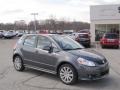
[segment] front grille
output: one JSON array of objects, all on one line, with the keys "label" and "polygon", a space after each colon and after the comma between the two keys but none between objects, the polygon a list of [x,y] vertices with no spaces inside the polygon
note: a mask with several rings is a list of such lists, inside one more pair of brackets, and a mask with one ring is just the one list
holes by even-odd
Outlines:
[{"label": "front grille", "polygon": [[92,74],[88,74],[88,78],[91,79],[101,78],[103,76],[107,75],[109,72],[109,70],[105,70],[107,71],[104,71],[100,73]]},{"label": "front grille", "polygon": [[109,73],[109,70],[105,70],[107,71],[101,72],[101,76],[103,76]]},{"label": "front grille", "polygon": [[97,64],[101,65],[105,63],[102,61],[97,61]]},{"label": "front grille", "polygon": [[95,62],[99,65],[100,65],[104,64],[108,61],[104,59],[105,60],[99,60]]}]

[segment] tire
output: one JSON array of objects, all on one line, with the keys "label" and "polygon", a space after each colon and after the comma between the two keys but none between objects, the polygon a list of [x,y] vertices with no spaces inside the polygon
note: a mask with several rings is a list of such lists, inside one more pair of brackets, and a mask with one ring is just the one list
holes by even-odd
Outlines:
[{"label": "tire", "polygon": [[100,46],[104,49],[106,47],[103,45]]},{"label": "tire", "polygon": [[76,83],[78,79],[78,75],[75,69],[72,65],[68,64],[63,64],[59,69],[59,74],[58,72],[60,80],[65,84],[68,85],[75,84]]},{"label": "tire", "polygon": [[23,71],[25,68],[23,64],[22,58],[19,56],[15,56],[13,61],[14,67],[17,71]]},{"label": "tire", "polygon": [[118,45],[114,47],[116,48],[114,49],[119,49],[119,45]]},{"label": "tire", "polygon": [[91,46],[91,44],[88,44],[88,48],[92,47]]}]

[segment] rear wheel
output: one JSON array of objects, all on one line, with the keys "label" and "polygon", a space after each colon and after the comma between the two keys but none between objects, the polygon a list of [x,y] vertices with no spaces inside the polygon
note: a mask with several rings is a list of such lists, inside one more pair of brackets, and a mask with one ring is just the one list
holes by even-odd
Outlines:
[{"label": "rear wheel", "polygon": [[69,64],[66,64],[62,65],[59,69],[59,76],[62,82],[68,85],[76,83],[77,79],[78,79],[77,76],[78,76],[76,70],[73,68],[74,67]]},{"label": "rear wheel", "polygon": [[104,49],[106,47],[103,45],[100,46]]},{"label": "rear wheel", "polygon": [[23,71],[25,68],[23,64],[22,58],[20,56],[16,56],[14,59],[13,64],[14,64],[14,68],[18,71]]},{"label": "rear wheel", "polygon": [[115,46],[115,49],[118,49],[119,47],[119,45]]}]

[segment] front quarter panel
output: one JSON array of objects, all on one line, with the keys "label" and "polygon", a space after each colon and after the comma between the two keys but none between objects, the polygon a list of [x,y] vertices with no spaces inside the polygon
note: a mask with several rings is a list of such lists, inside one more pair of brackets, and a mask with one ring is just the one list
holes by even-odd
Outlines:
[{"label": "front quarter panel", "polygon": [[71,64],[76,70],[79,70],[79,64],[77,62],[78,56],[70,54],[70,53],[63,51],[62,51],[58,53],[59,55],[58,60],[55,66],[55,68],[56,72],[57,72],[59,68],[62,64],[67,63]]}]

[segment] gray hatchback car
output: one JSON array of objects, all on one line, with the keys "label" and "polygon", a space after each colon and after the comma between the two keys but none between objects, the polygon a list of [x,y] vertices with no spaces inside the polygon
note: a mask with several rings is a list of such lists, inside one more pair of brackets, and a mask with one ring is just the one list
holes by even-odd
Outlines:
[{"label": "gray hatchback car", "polygon": [[75,41],[66,36],[62,35],[49,35],[51,34],[41,35],[32,34],[30,35],[25,35],[20,38],[16,44],[13,51],[13,62],[14,66],[17,71],[22,71],[26,68],[25,67],[38,70],[45,72],[58,75],[63,83],[68,84],[74,84],[78,79],[85,80],[95,80],[100,79],[108,75],[109,71],[109,67],[108,62],[104,56],[97,52],[93,50],[84,49],[84,47]]}]

